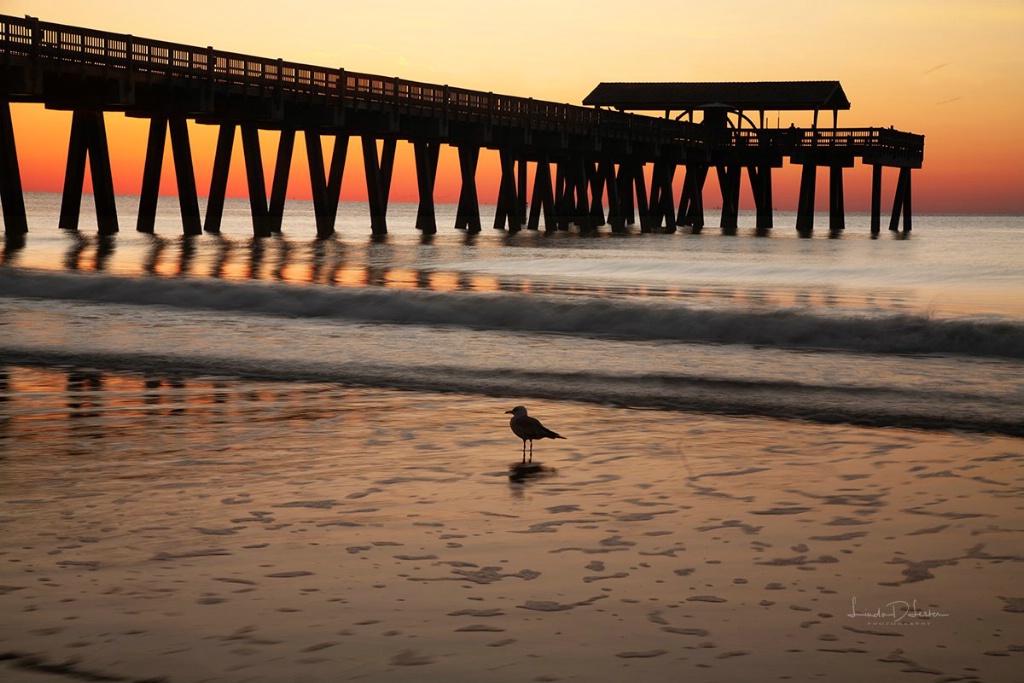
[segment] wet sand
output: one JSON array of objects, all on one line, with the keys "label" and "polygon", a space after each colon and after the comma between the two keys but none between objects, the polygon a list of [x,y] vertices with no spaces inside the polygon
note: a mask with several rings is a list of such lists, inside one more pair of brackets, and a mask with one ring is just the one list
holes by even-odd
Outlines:
[{"label": "wet sand", "polygon": [[[1008,437],[796,423],[538,401],[354,389],[324,385],[156,378],[14,369],[7,378],[0,425],[0,676],[6,681],[495,681],[1014,681],[1024,663],[1024,549],[1024,441]],[[536,442],[534,457],[550,471],[517,483],[507,476],[522,447],[509,430],[504,411],[519,402],[568,440]]]}]

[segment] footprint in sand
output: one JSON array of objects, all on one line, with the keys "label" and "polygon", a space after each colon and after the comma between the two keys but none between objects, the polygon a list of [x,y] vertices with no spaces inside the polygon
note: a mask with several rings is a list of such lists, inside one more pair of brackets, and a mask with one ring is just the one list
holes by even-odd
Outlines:
[{"label": "footprint in sand", "polygon": [[413,650],[404,650],[394,655],[391,659],[391,664],[398,666],[419,666],[432,664],[434,660],[431,658],[420,654]]}]

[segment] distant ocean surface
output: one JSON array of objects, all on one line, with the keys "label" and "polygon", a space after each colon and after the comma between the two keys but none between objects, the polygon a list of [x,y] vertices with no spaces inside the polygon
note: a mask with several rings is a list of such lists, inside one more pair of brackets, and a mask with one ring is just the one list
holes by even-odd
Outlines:
[{"label": "distant ocean surface", "polygon": [[1024,217],[915,215],[914,231],[905,239],[886,230],[872,240],[866,214],[848,214],[845,233],[830,239],[827,216],[817,216],[814,237],[800,239],[791,213],[778,212],[769,236],[755,236],[751,214],[741,214],[738,235],[722,235],[712,214],[703,233],[612,235],[606,226],[595,235],[527,231],[511,234],[489,228],[493,207],[482,207],[484,230],[476,236],[453,229],[455,206],[438,207],[438,234],[424,237],[414,227],[416,205],[392,204],[385,238],[372,238],[365,204],[342,204],[336,239],[316,241],[311,202],[288,201],[282,236],[254,241],[247,201],[228,200],[221,234],[183,238],[175,198],[162,198],[155,236],[134,230],[138,197],[119,197],[121,232],[113,238],[97,237],[90,198],[85,199],[80,233],[58,231],[59,195],[29,194],[29,232],[23,245],[7,239],[0,260],[0,362],[8,373],[43,368],[81,368],[151,375],[326,383],[503,397],[517,403],[532,397],[673,410],[934,429],[962,429],[1024,436]]}]

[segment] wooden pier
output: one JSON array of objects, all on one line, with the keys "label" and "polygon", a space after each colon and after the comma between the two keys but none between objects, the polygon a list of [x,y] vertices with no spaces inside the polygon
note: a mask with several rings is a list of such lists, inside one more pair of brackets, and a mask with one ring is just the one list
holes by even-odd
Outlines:
[{"label": "wooden pier", "polygon": [[[5,232],[9,237],[28,231],[10,104],[24,101],[73,112],[59,227],[77,230],[87,161],[93,183],[99,233],[112,234],[119,230],[104,118],[108,111],[148,119],[150,124],[136,229],[153,232],[163,155],[169,133],[184,233],[220,232],[232,148],[237,136],[241,139],[255,237],[281,231],[289,171],[297,134],[302,133],[310,175],[318,238],[333,235],[350,138],[361,138],[372,233],[384,235],[397,142],[413,144],[419,199],[416,227],[425,233],[437,232],[433,195],[441,144],[457,148],[461,187],[455,227],[476,232],[483,227],[475,175],[481,149],[498,150],[501,172],[493,227],[507,230],[536,229],[563,230],[574,224],[587,231],[606,225],[616,232],[638,222],[644,232],[671,232],[684,225],[697,232],[704,227],[704,182],[714,167],[722,194],[722,229],[735,230],[744,169],[754,194],[758,229],[772,228],[772,171],[787,159],[803,168],[796,230],[808,235],[812,229],[817,167],[830,168],[830,230],[844,229],[843,170],[858,160],[872,166],[871,231],[880,232],[882,168],[900,169],[889,228],[911,230],[911,170],[922,167],[924,136],[883,128],[838,129],[835,116],[849,101],[805,97],[785,107],[768,95],[758,102],[680,101],[676,85],[676,101],[656,103],[667,115],[654,117],[614,109],[652,109],[651,102],[631,108],[623,84],[601,84],[582,107],[295,63],[15,17],[0,14],[0,192]],[[205,215],[200,212],[187,121],[220,127]],[[816,124],[812,128],[765,129],[764,110],[814,108]],[[258,137],[260,129],[281,132],[268,196]],[[834,111],[832,128],[817,127],[818,110]],[[680,166],[686,171],[678,202],[672,184]],[[333,155],[324,159],[322,137],[334,137]],[[794,83],[766,84],[761,92],[783,92]],[[689,120],[667,116],[674,108],[689,114]],[[533,169],[532,193],[527,198],[528,172]],[[760,126],[747,113],[760,109]],[[703,121],[693,122],[693,111],[702,111]],[[649,190],[644,168],[652,164]]]}]

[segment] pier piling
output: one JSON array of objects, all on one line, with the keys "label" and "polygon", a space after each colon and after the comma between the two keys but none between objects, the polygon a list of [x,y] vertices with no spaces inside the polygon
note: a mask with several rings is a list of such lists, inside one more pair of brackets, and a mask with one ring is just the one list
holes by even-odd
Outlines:
[{"label": "pier piling", "polygon": [[95,110],[75,110],[73,114],[59,224],[60,229],[74,231],[78,229],[84,184],[86,161],[88,157],[99,235],[110,235],[119,232],[112,175],[103,112]]},{"label": "pier piling", "polygon": [[813,163],[805,163],[802,168],[798,204],[798,210],[796,222],[796,231],[802,235],[809,235],[813,231],[815,203],[815,190],[817,175],[817,166]]},{"label": "pier piling", "polygon": [[230,162],[236,129],[236,123],[222,123],[219,127],[218,137],[213,166],[204,225],[204,231],[212,233],[219,233],[221,225],[227,185]]},{"label": "pier piling", "polygon": [[28,231],[25,205],[9,102],[3,99],[0,103],[0,201],[3,211],[5,234],[9,236],[20,236]]},{"label": "pier piling", "polygon": [[455,228],[466,230],[471,233],[477,233],[481,231],[481,222],[476,183],[476,172],[479,159],[480,149],[478,145],[465,144],[457,146],[458,152],[461,178],[462,182],[456,220]]},{"label": "pier piling", "polygon": [[830,224],[830,230],[836,232],[845,229],[845,208],[843,186],[843,167],[839,165],[831,165],[830,170],[829,214]]},{"label": "pier piling", "polygon": [[434,190],[439,159],[439,143],[435,141],[414,142],[414,152],[419,198],[416,223],[416,228],[424,234],[435,234],[437,230],[434,205]]},{"label": "pier piling", "polygon": [[340,199],[340,192],[350,136],[339,134],[335,136],[329,172],[325,175],[325,168],[321,135],[317,131],[305,130],[304,135],[306,146],[318,239],[326,239],[335,233],[335,225]]}]

